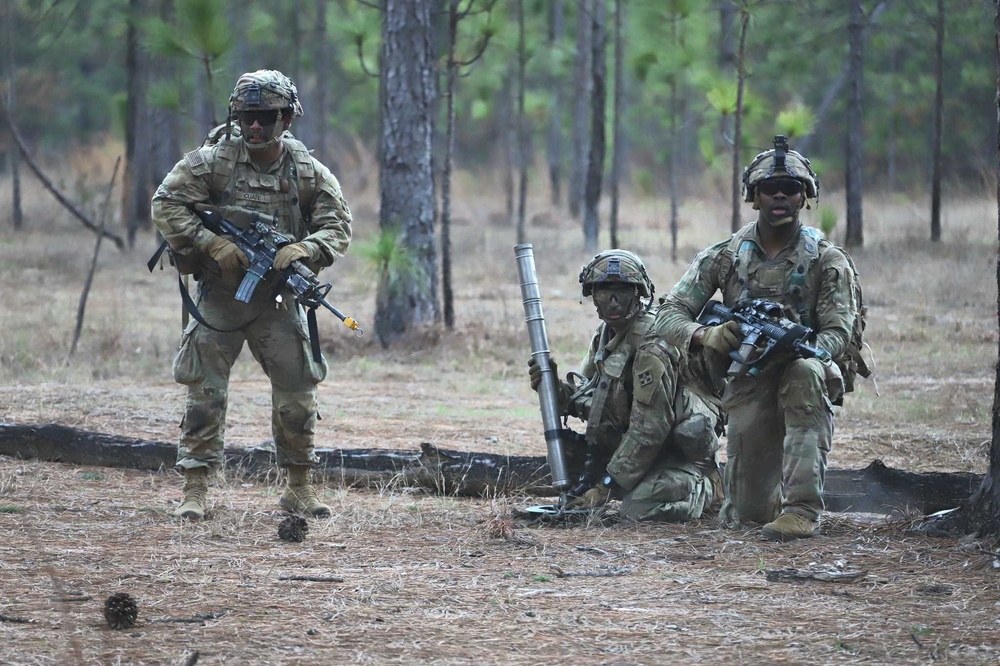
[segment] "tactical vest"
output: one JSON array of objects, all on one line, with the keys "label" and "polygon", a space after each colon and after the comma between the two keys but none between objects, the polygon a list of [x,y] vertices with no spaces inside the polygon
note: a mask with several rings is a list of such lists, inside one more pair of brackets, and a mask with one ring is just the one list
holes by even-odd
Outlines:
[{"label": "tactical vest", "polygon": [[725,294],[734,270],[738,292],[736,302],[751,298],[761,298],[791,305],[791,311],[786,307],[786,316],[806,327],[815,328],[815,308],[821,274],[814,268],[823,253],[832,248],[838,248],[847,259],[854,277],[852,288],[855,305],[854,321],[847,349],[841,357],[834,359],[844,376],[845,392],[853,392],[856,376],[869,377],[872,373],[862,356],[866,312],[859,277],[853,260],[847,252],[826,239],[821,231],[813,227],[803,226],[793,255],[797,261],[787,266],[781,279],[757,276],[751,284],[749,268],[756,245],[751,239],[754,229],[754,223],[745,226],[733,235],[725,251],[720,283]]},{"label": "tactical vest", "polygon": [[261,174],[238,160],[242,146],[242,139],[237,131],[226,139],[223,125],[213,129],[206,138],[203,146],[186,154],[185,159],[193,175],[208,177],[211,204],[218,206],[234,206],[276,217],[277,229],[300,240],[308,235],[309,205],[315,191],[315,168],[308,149],[287,131],[281,135],[280,139],[290,159],[282,155],[283,164],[277,174]]}]

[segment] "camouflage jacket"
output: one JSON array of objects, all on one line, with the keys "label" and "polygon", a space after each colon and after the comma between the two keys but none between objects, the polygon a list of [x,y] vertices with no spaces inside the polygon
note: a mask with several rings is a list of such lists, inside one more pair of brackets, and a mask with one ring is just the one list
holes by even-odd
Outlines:
[{"label": "camouflage jacket", "polygon": [[834,359],[841,357],[848,348],[856,311],[853,288],[854,276],[849,259],[839,248],[823,238],[819,230],[802,226],[793,240],[771,260],[763,251],[755,222],[738,231],[732,238],[716,244],[699,253],[689,268],[667,296],[661,299],[654,327],[655,332],[669,343],[688,349],[694,332],[701,327],[696,320],[705,305],[717,291],[721,291],[723,303],[729,308],[744,298],[763,298],[782,304],[787,317],[816,331],[816,345],[829,352]]},{"label": "camouflage jacket", "polygon": [[351,214],[337,180],[325,166],[310,156],[303,144],[286,133],[281,139],[284,148],[281,157],[265,171],[261,171],[250,161],[247,150],[239,137],[224,139],[213,145],[205,145],[186,154],[163,180],[152,200],[152,219],[173,250],[182,254],[203,254],[214,234],[203,227],[198,219],[186,206],[193,203],[208,203],[222,207],[224,215],[239,227],[248,214],[259,213],[273,217],[278,230],[304,242],[310,254],[306,259],[315,268],[328,266],[344,255],[352,237]]},{"label": "camouflage jacket", "polygon": [[[671,454],[669,442],[671,431],[682,414],[681,388],[690,388],[710,402],[708,387],[700,381],[696,368],[677,348],[649,335],[654,319],[652,311],[638,316],[629,328],[616,334],[603,322],[597,330],[581,367],[581,374],[589,381],[569,401],[566,412],[587,421],[588,445],[611,457],[606,470],[624,490],[630,490],[642,479],[659,456]],[[684,461],[681,452],[674,452],[680,463],[688,462],[699,468],[711,461]]]}]

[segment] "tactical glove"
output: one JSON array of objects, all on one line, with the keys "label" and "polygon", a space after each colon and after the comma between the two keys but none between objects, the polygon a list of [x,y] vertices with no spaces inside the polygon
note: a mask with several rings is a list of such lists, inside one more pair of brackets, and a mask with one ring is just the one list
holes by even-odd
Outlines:
[{"label": "tactical glove", "polygon": [[594,509],[604,505],[610,500],[611,488],[600,483],[591,488],[580,496],[572,499],[565,504],[564,509]]},{"label": "tactical glove", "polygon": [[234,243],[220,236],[215,236],[208,244],[206,250],[209,255],[218,263],[223,273],[235,273],[239,267],[245,268],[249,266],[249,261],[245,253]]},{"label": "tactical glove", "polygon": [[738,323],[734,321],[728,321],[720,325],[707,327],[701,335],[701,342],[702,346],[714,350],[723,354],[729,354],[730,351],[737,349],[740,345],[740,328]]},{"label": "tactical glove", "polygon": [[[537,392],[537,391],[542,379],[542,371],[536,359],[533,355],[528,363],[529,371],[529,380],[531,389]],[[550,356],[549,364],[554,374],[558,377],[558,369],[555,361]]]},{"label": "tactical glove", "polygon": [[275,255],[274,266],[278,271],[283,270],[289,266],[293,261],[304,258],[310,257],[311,253],[305,244],[301,242],[286,245],[280,248]]}]

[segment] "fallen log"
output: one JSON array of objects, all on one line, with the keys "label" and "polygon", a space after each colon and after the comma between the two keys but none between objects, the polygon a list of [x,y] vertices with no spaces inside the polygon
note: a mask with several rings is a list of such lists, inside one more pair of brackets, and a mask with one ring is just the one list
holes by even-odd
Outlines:
[{"label": "fallen log", "polygon": [[[316,448],[319,463],[315,467],[330,482],[367,487],[419,488],[432,493],[465,496],[491,496],[517,494],[552,496],[548,466],[543,456],[513,456],[442,449],[424,442],[417,450],[357,449]],[[915,473],[890,468],[877,460],[862,469],[827,469],[824,499],[828,510],[881,513],[916,511],[923,515],[954,507],[969,497],[981,483],[982,475],[960,472]],[[0,455],[75,464],[151,470],[168,469],[175,464],[176,444],[97,433],[60,425],[32,425],[0,424]],[[274,449],[271,445],[226,451],[226,468],[234,473],[251,477],[267,476],[276,472]],[[582,463],[582,450],[570,449],[570,470],[579,470]]]}]

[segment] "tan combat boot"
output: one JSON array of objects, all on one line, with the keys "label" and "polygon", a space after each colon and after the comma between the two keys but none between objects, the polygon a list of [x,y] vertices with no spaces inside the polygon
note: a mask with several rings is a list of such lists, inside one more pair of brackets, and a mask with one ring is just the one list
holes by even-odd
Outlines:
[{"label": "tan combat boot", "polygon": [[791,512],[783,512],[773,521],[763,526],[762,535],[769,540],[786,542],[801,538],[812,537],[817,531],[820,523]]},{"label": "tan combat boot", "polygon": [[203,518],[206,510],[208,485],[208,468],[204,467],[184,469],[185,482],[183,490],[183,497],[181,505],[172,513],[176,516],[196,521]]},{"label": "tan combat boot", "polygon": [[288,466],[288,485],[279,500],[279,505],[288,512],[305,514],[319,518],[331,517],[331,511],[328,506],[320,502],[315,488],[310,481],[310,466]]}]

